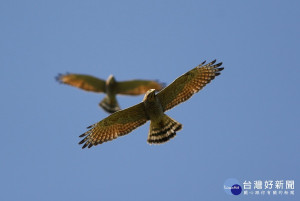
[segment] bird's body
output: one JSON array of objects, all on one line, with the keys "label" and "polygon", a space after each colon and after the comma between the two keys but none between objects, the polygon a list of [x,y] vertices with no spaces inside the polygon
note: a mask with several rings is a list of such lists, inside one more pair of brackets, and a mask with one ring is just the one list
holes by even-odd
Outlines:
[{"label": "bird's body", "polygon": [[103,108],[106,111],[110,113],[113,113],[120,110],[120,108],[116,97],[117,93],[117,84],[115,79],[114,76],[110,75],[106,81],[105,84],[105,91],[106,95],[103,100],[99,103],[99,106]]},{"label": "bird's body", "polygon": [[56,78],[59,82],[73,86],[88,91],[100,93],[105,93],[106,95],[98,105],[103,108],[106,112],[113,113],[120,110],[120,107],[117,100],[117,94],[128,95],[138,95],[146,93],[149,89],[153,88],[157,90],[161,90],[165,85],[156,81],[148,80],[137,80],[123,81],[119,82],[115,79],[113,75],[110,75],[106,81],[89,75],[75,74],[59,74]]},{"label": "bird's body", "polygon": [[150,120],[150,127],[147,142],[150,144],[158,144],[166,142],[175,136],[177,131],[178,131],[183,127],[180,123],[165,114],[166,111],[183,102],[190,98],[195,93],[202,89],[207,84],[217,76],[219,75],[223,68],[219,68],[223,63],[214,64],[215,60],[207,64],[203,63],[179,77],[175,81],[155,95],[155,89],[151,89],[147,91],[142,102],[124,110],[121,110],[113,114],[99,122],[90,126],[88,131],[79,136],[85,138],[78,143],[83,144],[82,148],[91,147],[127,134],[138,127]]},{"label": "bird's body", "polygon": [[146,113],[149,119],[153,121],[158,121],[161,117],[163,113],[163,109],[156,95],[155,96],[155,91],[154,89],[150,89],[145,95],[143,101]]},{"label": "bird's body", "polygon": [[156,94],[154,89],[150,89],[146,94],[144,98],[143,102],[147,116],[150,121],[150,128],[148,136],[148,143],[154,143],[156,144],[165,142],[174,137],[177,131],[181,129],[182,125],[169,117],[169,116],[165,115],[160,101]]}]

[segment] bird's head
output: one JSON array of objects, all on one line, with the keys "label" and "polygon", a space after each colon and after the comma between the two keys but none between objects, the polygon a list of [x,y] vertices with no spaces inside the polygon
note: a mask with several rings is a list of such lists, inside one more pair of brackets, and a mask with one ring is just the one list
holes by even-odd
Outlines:
[{"label": "bird's head", "polygon": [[144,102],[145,100],[149,101],[153,100],[154,102],[155,98],[155,89],[149,89],[146,93],[143,100]]},{"label": "bird's head", "polygon": [[115,83],[116,81],[113,75],[111,75],[113,74],[109,75],[108,79],[106,80],[106,84],[109,85]]}]

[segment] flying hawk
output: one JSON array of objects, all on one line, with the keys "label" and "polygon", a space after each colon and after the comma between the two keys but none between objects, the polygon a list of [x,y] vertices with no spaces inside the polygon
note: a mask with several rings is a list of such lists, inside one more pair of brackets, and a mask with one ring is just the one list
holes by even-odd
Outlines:
[{"label": "flying hawk", "polygon": [[183,125],[165,114],[164,112],[187,100],[195,93],[196,93],[217,76],[221,74],[219,73],[225,68],[221,67],[222,63],[215,64],[216,60],[212,61],[212,62],[205,64],[205,61],[198,66],[179,77],[171,84],[156,94],[154,88],[147,91],[142,102],[138,104],[123,110],[121,110],[113,114],[99,122],[88,127],[88,131],[78,137],[84,137],[78,144],[84,144],[82,148],[89,147],[87,148],[115,139],[120,136],[126,135],[136,128],[150,120],[150,128],[147,141],[150,144],[157,144],[164,143],[176,136],[176,131],[179,131]]},{"label": "flying hawk", "polygon": [[161,90],[165,85],[156,81],[148,80],[140,80],[120,81],[116,81],[113,75],[110,75],[106,81],[93,76],[88,75],[76,74],[71,74],[60,74],[55,78],[58,82],[66,84],[88,91],[101,93],[107,93],[103,100],[98,105],[103,108],[107,113],[113,113],[121,109],[120,108],[116,96],[117,94],[126,95],[135,95],[146,94],[147,90],[152,89]]}]

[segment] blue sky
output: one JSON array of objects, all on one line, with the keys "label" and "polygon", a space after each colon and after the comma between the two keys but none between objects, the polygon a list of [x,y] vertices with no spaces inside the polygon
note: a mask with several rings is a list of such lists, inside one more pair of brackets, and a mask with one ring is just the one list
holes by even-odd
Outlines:
[{"label": "blue sky", "polygon": [[[5,1],[0,1],[0,46],[1,134],[2,144],[0,148],[1,165],[0,182],[0,200],[103,200],[107,201],[162,200],[298,200],[299,164],[300,69],[298,56],[300,52],[299,1],[259,0],[245,1],[234,0],[222,1],[211,0],[195,1],[137,1]],[[117,80],[140,79],[158,79],[169,84],[179,76],[205,60],[209,61],[215,59],[223,62],[225,69],[220,76],[186,102],[166,113],[184,126],[174,139],[163,145],[151,146],[146,143],[149,123],[118,139],[83,151],[78,144],[80,134],[86,131],[86,127],[109,115],[97,106],[104,94],[88,93],[56,82],[54,78],[58,73],[68,72],[89,74],[104,79],[113,73]],[[229,196],[223,189],[224,182],[232,177],[242,183],[246,180],[295,180],[295,195],[275,196],[249,195]],[[144,96],[132,97],[118,96],[122,109],[140,102]]]}]

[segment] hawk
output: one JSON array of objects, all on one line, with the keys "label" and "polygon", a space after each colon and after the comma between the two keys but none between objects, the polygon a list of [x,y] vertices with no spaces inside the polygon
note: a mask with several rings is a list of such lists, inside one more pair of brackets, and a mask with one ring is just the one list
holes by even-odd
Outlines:
[{"label": "hawk", "polygon": [[150,144],[159,144],[164,143],[175,137],[177,131],[179,131],[183,125],[165,114],[164,112],[189,99],[192,95],[196,93],[217,76],[220,75],[220,71],[224,69],[221,62],[216,64],[215,65],[216,60],[212,61],[212,62],[205,64],[205,61],[193,69],[179,77],[168,86],[156,94],[154,88],[147,91],[142,102],[138,104],[123,110],[121,110],[111,115],[99,122],[88,127],[88,131],[78,137],[84,137],[78,144],[84,144],[82,148],[89,147],[87,148],[115,139],[120,136],[126,135],[136,128],[150,120],[150,127],[147,142]]},{"label": "hawk", "polygon": [[161,90],[165,85],[156,81],[148,80],[140,80],[120,81],[116,81],[113,75],[110,75],[106,81],[89,75],[76,74],[72,74],[66,73],[68,74],[60,74],[55,78],[58,82],[66,84],[88,91],[101,93],[107,93],[103,100],[98,105],[103,108],[107,113],[113,113],[121,109],[120,108],[116,96],[117,94],[126,95],[136,95],[145,94],[148,90],[153,88],[157,90]]}]

